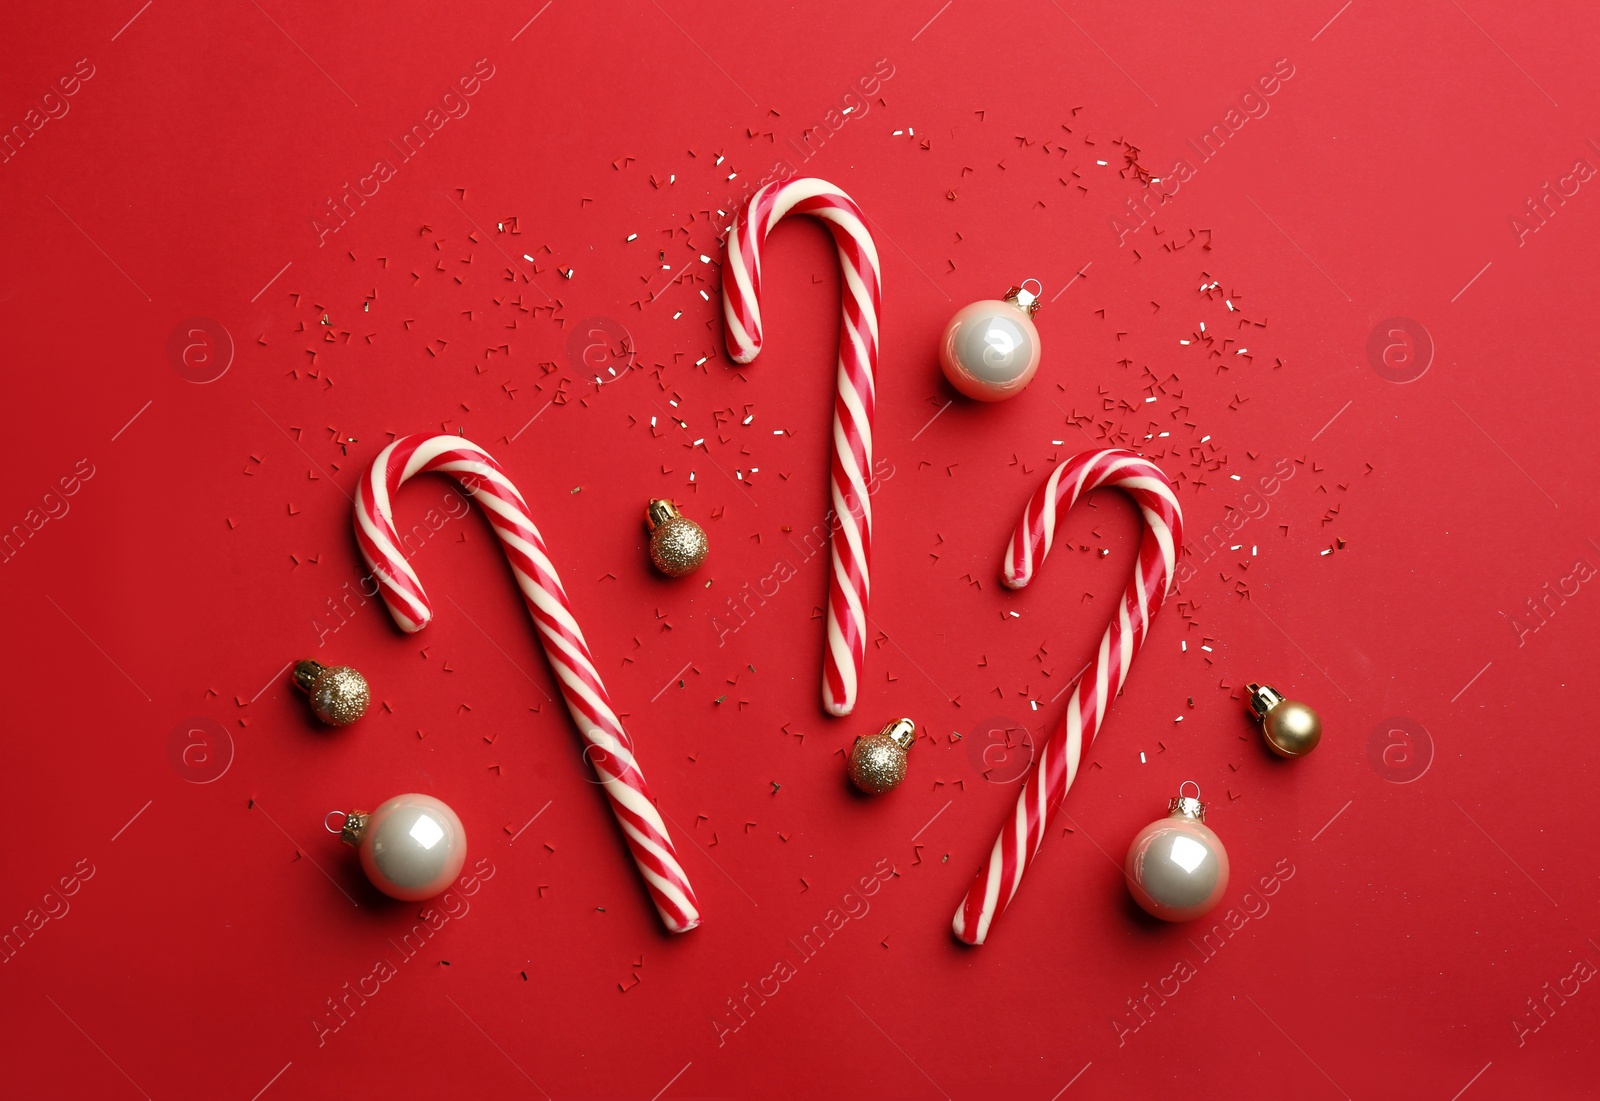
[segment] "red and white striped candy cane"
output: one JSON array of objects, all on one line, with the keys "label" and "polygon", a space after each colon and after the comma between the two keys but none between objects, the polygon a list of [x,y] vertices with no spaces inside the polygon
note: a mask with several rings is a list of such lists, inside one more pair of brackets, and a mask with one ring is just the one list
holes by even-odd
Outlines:
[{"label": "red and white striped candy cane", "polygon": [[823,702],[832,716],[849,715],[855,706],[864,661],[870,592],[871,506],[867,482],[870,477],[881,283],[877,251],[858,205],[840,189],[818,178],[800,178],[762,186],[737,214],[727,237],[723,286],[726,339],[730,355],[739,364],[749,363],[759,354],[763,341],[760,304],[761,250],[768,232],[787,214],[808,214],[823,220],[834,237],[842,267],[842,315],[833,426],[834,445],[831,472],[832,508],[839,524],[831,538],[831,578],[827,614],[827,641],[824,660]]},{"label": "red and white striped candy cane", "polygon": [[419,632],[432,619],[432,607],[398,540],[390,500],[400,485],[420,473],[440,472],[452,475],[485,511],[508,557],[573,720],[589,744],[585,752],[604,789],[663,923],[674,934],[694,929],[702,922],[697,902],[634,756],[632,742],[614,711],[558,575],[523,498],[494,459],[478,445],[459,437],[413,435],[396,440],[381,452],[358,485],[354,512],[357,541],[394,619],[405,632]]},{"label": "red and white striped candy cane", "polygon": [[994,921],[1014,897],[1027,866],[1037,853],[1048,825],[1077,775],[1079,764],[1097,732],[1169,590],[1182,537],[1182,514],[1172,483],[1160,469],[1146,459],[1123,449],[1101,449],[1080,453],[1058,468],[1032,496],[1008,547],[1003,579],[1011,589],[1026,586],[1052,546],[1057,524],[1084,492],[1103,487],[1117,487],[1132,497],[1142,512],[1144,524],[1136,571],[1100,643],[1097,658],[1073,686],[1066,714],[1044,745],[1020,795],[1010,822],[1005,826],[952,923],[957,938],[972,945],[983,944]]}]

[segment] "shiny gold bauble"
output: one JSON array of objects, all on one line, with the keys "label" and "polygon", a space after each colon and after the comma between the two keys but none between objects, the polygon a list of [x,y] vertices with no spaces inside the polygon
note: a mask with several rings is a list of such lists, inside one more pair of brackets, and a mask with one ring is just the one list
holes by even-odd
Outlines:
[{"label": "shiny gold bauble", "polygon": [[293,673],[294,683],[307,694],[313,711],[320,720],[331,725],[342,726],[352,723],[364,715],[370,702],[369,686],[363,675],[355,669],[344,666],[326,667],[313,660],[307,659],[296,663]]},{"label": "shiny gold bauble", "polygon": [[908,718],[902,718],[889,725],[879,734],[858,738],[851,749],[848,766],[848,774],[851,781],[858,789],[868,794],[882,794],[894,789],[906,777],[907,753],[915,739],[915,724]]},{"label": "shiny gold bauble", "polygon": [[1287,699],[1270,687],[1253,684],[1248,686],[1250,707],[1260,720],[1267,745],[1274,753],[1287,758],[1301,757],[1311,752],[1319,743],[1322,730],[1318,713],[1303,702]]},{"label": "shiny gold bauble", "polygon": [[682,516],[674,504],[666,500],[652,500],[647,507],[646,524],[650,532],[649,553],[653,564],[664,575],[675,578],[685,576],[695,571],[704,561],[709,550],[707,537],[700,525]]}]

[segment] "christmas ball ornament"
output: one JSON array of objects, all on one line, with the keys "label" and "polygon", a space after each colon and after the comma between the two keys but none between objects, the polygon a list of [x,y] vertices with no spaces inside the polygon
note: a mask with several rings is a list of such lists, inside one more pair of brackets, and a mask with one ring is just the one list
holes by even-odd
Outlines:
[{"label": "christmas ball ornament", "polygon": [[393,898],[415,902],[436,896],[448,888],[460,873],[467,852],[465,831],[455,812],[439,799],[423,794],[401,794],[381,804],[373,811],[330,812],[329,819],[342,814],[345,820],[337,831],[327,822],[330,831],[338,833],[342,841],[358,849],[363,870],[376,888]]},{"label": "christmas ball ornament", "polygon": [[1308,754],[1318,745],[1321,735],[1321,725],[1319,715],[1304,703],[1286,699],[1273,688],[1253,683],[1247,686],[1249,708],[1261,722],[1264,736],[1269,748],[1281,757],[1294,758]]},{"label": "christmas ball ornament", "polygon": [[[1199,786],[1187,780],[1176,797],[1170,801],[1168,817],[1150,824],[1135,837],[1129,848],[1124,868],[1127,885],[1136,902],[1149,914],[1172,923],[1193,920],[1211,910],[1226,892],[1229,875],[1228,855],[1218,836],[1204,823],[1205,805],[1199,799]],[[1195,785],[1195,796],[1184,796],[1183,789]]]},{"label": "christmas ball ornament", "polygon": [[901,718],[888,725],[878,734],[866,737],[858,737],[849,754],[848,774],[851,781],[858,789],[868,794],[882,794],[892,790],[901,783],[906,773],[907,753],[915,738],[915,724],[908,718]]},{"label": "christmas ball ornament", "polygon": [[[1038,369],[1041,354],[1039,334],[1031,317],[1038,311],[1042,285],[1031,279],[1010,290],[1003,300],[981,300],[959,310],[945,327],[939,350],[941,367],[952,385],[961,393],[978,401],[995,402],[1015,395],[1028,385]],[[1027,290],[1030,283],[1040,290]]]},{"label": "christmas ball ornament", "polygon": [[700,567],[708,552],[708,541],[705,532],[697,523],[682,516],[675,504],[668,500],[650,500],[646,512],[646,524],[650,533],[649,548],[650,558],[657,569],[666,576],[675,578],[686,576]]},{"label": "christmas ball ornament", "polygon": [[305,659],[296,663],[292,674],[295,685],[307,693],[312,710],[322,722],[337,726],[349,725],[364,715],[370,702],[369,686],[363,675],[355,669],[345,666],[326,667],[313,660]]}]

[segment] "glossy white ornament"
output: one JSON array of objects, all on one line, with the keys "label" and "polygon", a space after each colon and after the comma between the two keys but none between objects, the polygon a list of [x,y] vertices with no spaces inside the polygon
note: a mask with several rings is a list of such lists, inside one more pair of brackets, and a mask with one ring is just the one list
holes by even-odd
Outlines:
[{"label": "glossy white ornament", "polygon": [[1129,849],[1124,868],[1127,885],[1136,902],[1149,914],[1166,921],[1178,922],[1194,920],[1212,909],[1226,892],[1229,876],[1229,860],[1222,842],[1204,822],[1205,806],[1200,800],[1198,784],[1194,798],[1180,794],[1169,802],[1169,817],[1150,824],[1135,837]]},{"label": "glossy white ornament", "polygon": [[962,308],[950,319],[941,338],[939,350],[941,367],[949,381],[961,393],[978,401],[995,402],[1013,396],[1027,386],[1037,371],[1041,356],[1039,333],[1032,319],[1039,307],[1038,293],[1026,289],[1028,283],[1039,286],[1036,280],[1026,280],[1022,286],[1013,288],[1003,300],[981,300]]},{"label": "glossy white ornament", "polygon": [[466,834],[458,817],[448,805],[430,795],[411,793],[390,798],[370,813],[349,811],[339,832],[342,841],[357,848],[364,871],[375,887],[395,899],[418,901],[436,896],[448,888],[460,874],[466,855]]}]

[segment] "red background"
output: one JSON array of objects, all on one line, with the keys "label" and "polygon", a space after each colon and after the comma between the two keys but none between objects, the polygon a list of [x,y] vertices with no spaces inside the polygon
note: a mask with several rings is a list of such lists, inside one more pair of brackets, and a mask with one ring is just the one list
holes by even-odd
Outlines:
[{"label": "red background", "polygon": [[[1256,1096],[1579,1096],[1594,1066],[1600,953],[1589,805],[1600,517],[1591,491],[1596,180],[1534,218],[1526,203],[1599,154],[1593,11],[1575,2],[1518,14],[1477,1],[1381,6],[892,5],[484,4],[467,14],[269,1],[223,6],[130,0],[10,11],[0,122],[13,127],[84,57],[94,70],[0,169],[7,261],[0,275],[10,409],[0,530],[24,525],[3,561],[9,759],[0,777],[16,829],[0,875],[0,927],[21,927],[1,971],[3,1090],[10,1097],[660,1096]],[[529,497],[703,904],[704,928],[669,939],[647,904],[482,517],[448,521],[413,559],[440,612],[423,635],[403,637],[376,603],[334,607],[360,573],[346,496],[391,434],[462,430],[494,452]],[[720,342],[718,238],[736,201],[779,162],[847,188],[872,218],[885,269],[877,453],[892,471],[877,494],[872,644],[856,716],[828,720],[818,705],[826,563],[795,548],[823,513],[838,274],[822,229],[784,226],[767,251],[767,350],[735,371]],[[1008,531],[1052,461],[1107,441],[1141,448],[1177,480],[1191,533],[1188,579],[1160,619],[1017,900],[981,950],[955,944],[948,921],[1015,796],[1018,769],[1096,641],[1133,560],[1135,514],[1112,496],[1077,517],[1037,585],[1011,595],[996,580]],[[377,896],[322,816],[414,789],[451,802],[492,871],[413,959],[395,949],[422,909]],[[1201,784],[1235,875],[1223,907],[1194,927],[1158,927],[1130,906],[1117,867],[1128,840],[1188,778]],[[1045,283],[1044,369],[1024,396],[995,408],[953,400],[933,351],[952,310],[1031,275]],[[1241,709],[1239,686],[1259,678],[1320,709],[1328,733],[1308,760],[1271,759]],[[713,557],[693,580],[668,584],[648,571],[640,514],[653,495],[674,495],[709,531]],[[379,703],[352,729],[316,728],[284,670],[304,655],[365,670]],[[845,789],[840,752],[902,712],[921,727],[904,788],[868,802]],[[483,58],[494,74],[406,161],[393,145]],[[787,558],[799,574],[741,620],[726,603]],[[328,1005],[384,958],[397,973],[341,1018]],[[784,957],[798,973],[738,1018],[729,1007]],[[331,224],[326,209],[383,158],[393,174]],[[417,524],[448,490],[431,478],[399,496],[400,520]],[[833,909],[855,914],[805,962],[791,945]],[[1225,117],[1281,58],[1294,74],[1233,121]],[[897,873],[867,900],[844,896],[883,859]],[[1207,160],[1189,144],[1220,121],[1229,137]],[[1246,494],[1281,461],[1292,474],[1270,496]],[[1126,210],[1179,184],[1142,227]]]}]

